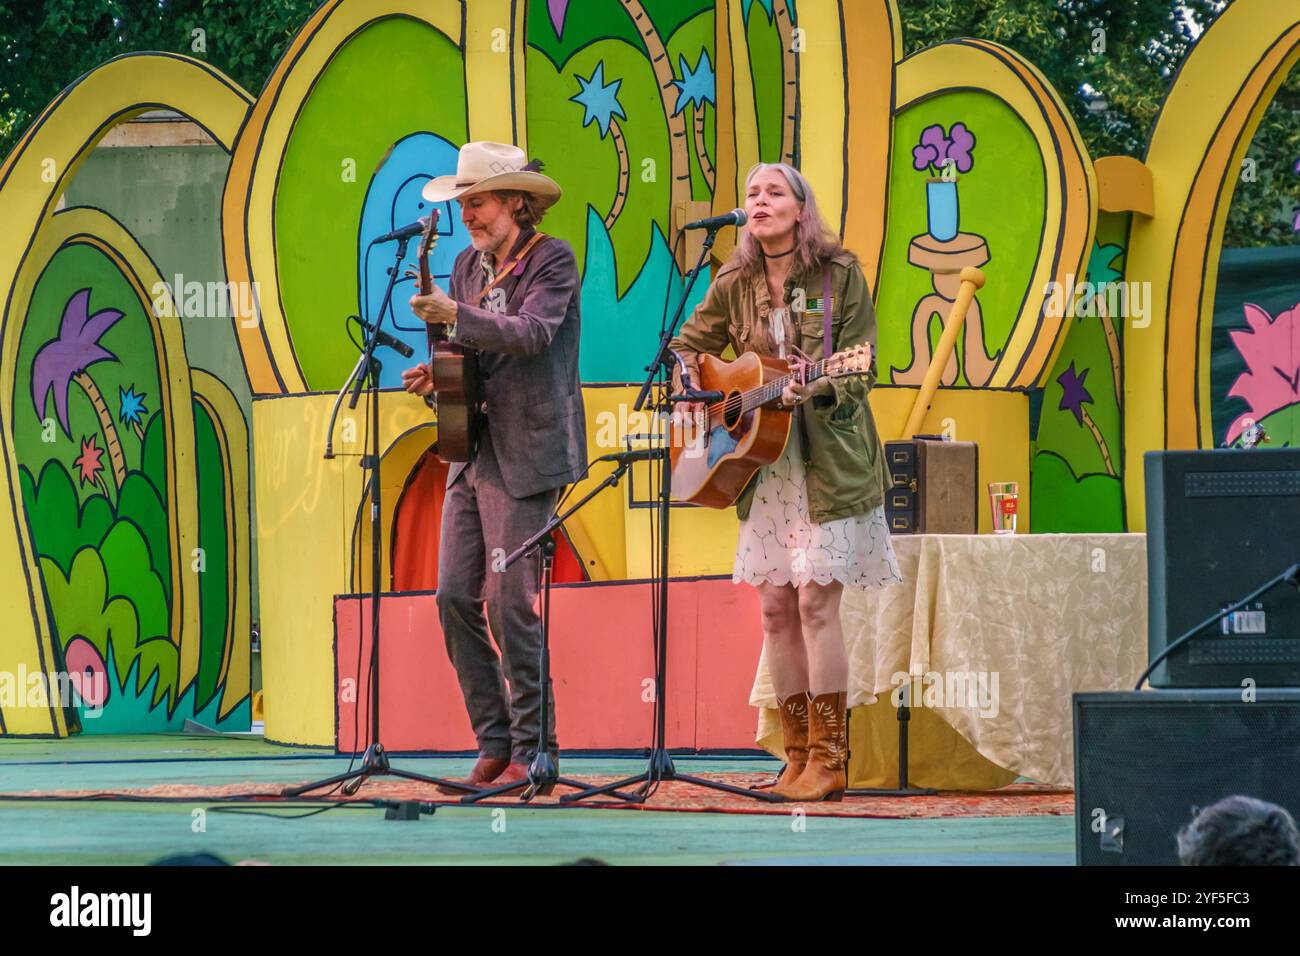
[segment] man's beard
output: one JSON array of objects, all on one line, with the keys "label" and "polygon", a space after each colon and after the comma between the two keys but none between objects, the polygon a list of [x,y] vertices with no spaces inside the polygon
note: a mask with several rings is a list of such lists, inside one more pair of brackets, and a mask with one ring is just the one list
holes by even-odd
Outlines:
[{"label": "man's beard", "polygon": [[511,225],[507,222],[500,227],[500,232],[496,232],[496,226],[490,229],[486,228],[477,235],[471,233],[471,243],[476,251],[483,252],[499,253],[503,254],[508,251],[499,248],[509,234]]}]

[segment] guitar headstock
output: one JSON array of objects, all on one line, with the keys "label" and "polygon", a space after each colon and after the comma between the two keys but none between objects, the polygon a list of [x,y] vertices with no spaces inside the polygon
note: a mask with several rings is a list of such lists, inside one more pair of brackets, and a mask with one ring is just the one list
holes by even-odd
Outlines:
[{"label": "guitar headstock", "polygon": [[874,363],[874,350],[870,344],[863,344],[835,353],[823,363],[823,374],[832,377],[839,377],[866,374],[870,372]]},{"label": "guitar headstock", "polygon": [[432,278],[428,263],[428,256],[436,245],[438,237],[438,223],[440,211],[436,206],[431,208],[429,214],[425,219],[425,226],[421,235],[416,257],[418,272],[419,294],[426,295],[431,293],[433,286]]}]

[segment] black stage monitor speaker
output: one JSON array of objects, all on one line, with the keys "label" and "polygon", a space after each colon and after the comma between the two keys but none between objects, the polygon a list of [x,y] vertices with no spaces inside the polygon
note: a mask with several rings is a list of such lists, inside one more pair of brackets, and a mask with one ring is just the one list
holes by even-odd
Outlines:
[{"label": "black stage monitor speaker", "polygon": [[[1182,633],[1247,595],[1300,559],[1300,448],[1148,452],[1145,458],[1149,591],[1149,659],[1153,659]],[[1300,686],[1300,592],[1283,584],[1176,651],[1151,674],[1154,687],[1240,687],[1248,678],[1256,686]]]},{"label": "black stage monitor speaker", "polygon": [[1300,821],[1300,689],[1263,689],[1252,702],[1244,691],[1206,690],[1081,693],[1073,696],[1077,862],[1083,866],[1178,865],[1176,833],[1195,813],[1227,796],[1240,794],[1279,804]]}]

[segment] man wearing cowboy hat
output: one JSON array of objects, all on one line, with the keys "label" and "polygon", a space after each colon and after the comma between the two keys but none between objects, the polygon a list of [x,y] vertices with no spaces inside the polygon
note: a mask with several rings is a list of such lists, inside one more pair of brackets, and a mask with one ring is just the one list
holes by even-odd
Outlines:
[{"label": "man wearing cowboy hat", "polygon": [[[585,418],[578,369],[580,283],[574,254],[568,243],[536,232],[544,211],[560,198],[560,188],[515,146],[477,141],[460,149],[456,174],[430,180],[422,195],[433,204],[457,198],[472,243],[455,260],[448,295],[435,286],[430,295],[411,298],[411,309],[431,327],[444,326],[451,340],[479,352],[485,419],[473,460],[451,465],[442,513],[437,603],[448,652],[458,676],[480,755],[467,782],[475,786],[524,780],[537,747],[541,716],[539,655],[542,636],[537,604],[540,557],[535,553],[502,572],[498,561],[544,525],[554,511],[560,488],[578,478],[586,462]],[[428,364],[403,371],[405,389],[427,397],[434,389]],[[549,750],[557,753],[552,697]],[[499,658],[489,638],[488,625],[501,653]],[[507,698],[502,663],[510,684]]]}]

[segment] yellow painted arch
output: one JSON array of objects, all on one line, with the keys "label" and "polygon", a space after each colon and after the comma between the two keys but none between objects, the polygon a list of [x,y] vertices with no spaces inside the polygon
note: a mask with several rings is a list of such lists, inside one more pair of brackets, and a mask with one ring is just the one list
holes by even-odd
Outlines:
[{"label": "yellow painted arch", "polygon": [[[14,523],[0,526],[0,535],[12,537],[12,546],[0,541],[0,568],[4,568],[0,607],[10,610],[7,661],[53,661],[52,629],[46,613],[39,566],[17,488],[18,461],[14,450],[12,393],[19,343],[32,292],[45,265],[64,246],[80,243],[90,245],[109,257],[133,287],[150,320],[162,392],[159,402],[167,444],[166,499],[173,589],[170,636],[179,649],[178,686],[184,689],[198,673],[200,632],[198,581],[188,562],[197,545],[197,485],[194,464],[194,433],[190,371],[185,355],[182,331],[169,290],[146,253],[120,223],[98,209],[74,207],[56,213],[40,230],[16,281],[0,344],[0,382],[6,383],[2,401],[4,456]],[[42,732],[65,733],[62,715],[55,713],[55,722]],[[16,731],[6,713],[6,730]]]},{"label": "yellow painted arch", "polygon": [[1047,188],[1044,228],[1034,268],[1019,314],[989,382],[990,388],[1035,387],[1047,374],[1065,327],[1065,317],[1049,315],[1047,287],[1050,282],[1066,283],[1071,276],[1082,276],[1095,231],[1098,195],[1091,161],[1075,123],[1052,87],[1033,65],[1006,47],[982,40],[965,39],[936,44],[902,60],[897,69],[898,108],[900,112],[917,102],[949,90],[975,88],[1000,98],[1022,119],[1036,140],[1044,158]]},{"label": "yellow painted arch", "polygon": [[[464,5],[456,0],[333,0],[322,5],[300,30],[280,60],[250,113],[248,124],[233,153],[222,201],[223,238],[226,275],[231,282],[258,283],[257,317],[244,312],[244,302],[236,307],[235,328],[253,392],[260,394],[305,392],[307,385],[296,360],[287,322],[281,308],[274,236],[274,199],[280,166],[299,108],[335,53],[348,39],[371,23],[400,15],[426,23],[461,47]],[[478,14],[474,15],[476,44],[490,28]],[[492,61],[489,52],[472,58],[481,66]],[[502,69],[512,69],[510,57],[500,55]],[[498,0],[490,0],[489,7],[505,9]],[[507,26],[515,22],[507,17],[500,25]],[[509,130],[508,117],[499,128]]]},{"label": "yellow painted arch", "polygon": [[1295,4],[1261,0],[1238,0],[1225,10],[1190,52],[1167,95],[1151,137],[1145,161],[1154,180],[1154,216],[1134,218],[1125,269],[1129,278],[1151,282],[1149,325],[1131,326],[1125,332],[1125,477],[1128,525],[1133,530],[1145,527],[1145,491],[1142,455],[1157,448],[1186,449],[1213,446],[1209,357],[1213,307],[1224,228],[1242,160],[1265,109],[1300,58],[1300,13]]},{"label": "yellow painted arch", "polygon": [[[120,56],[85,74],[63,90],[34,121],[0,166],[0,207],[5,210],[5,230],[0,235],[0,300],[4,302],[0,330],[5,368],[12,370],[19,328],[36,274],[26,267],[48,227],[42,225],[83,160],[110,128],[150,109],[171,108],[191,118],[227,150],[232,145],[247,114],[251,97],[216,69],[199,60],[175,54],[145,53]],[[53,668],[50,626],[37,578],[33,547],[20,512],[10,418],[0,419],[0,453],[6,466],[2,481],[9,492],[10,509],[0,526],[0,608],[9,622],[7,658],[15,667],[25,666],[29,673]],[[63,735],[67,730],[61,710],[24,708],[3,715],[6,733]],[[0,377],[11,389],[12,377]]]},{"label": "yellow painted arch", "polygon": [[[437,440],[436,424],[429,422],[414,426],[396,437],[380,454],[381,535],[381,589],[391,591],[393,536],[397,508],[407,481],[421,457]],[[367,484],[364,499],[358,500],[351,532],[354,563],[351,569],[351,588],[355,593],[369,592],[371,585],[371,527],[369,519],[369,489]]]},{"label": "yellow painted arch", "polygon": [[208,131],[223,148],[230,150],[249,111],[251,97],[221,72],[199,60],[173,54],[147,53],[120,56],[87,73],[62,91],[32,124],[0,167],[0,208],[5,211],[5,229],[0,232],[0,296],[4,302],[7,323],[14,285],[37,231],[87,154],[112,127],[151,109],[169,108],[186,115]]}]

